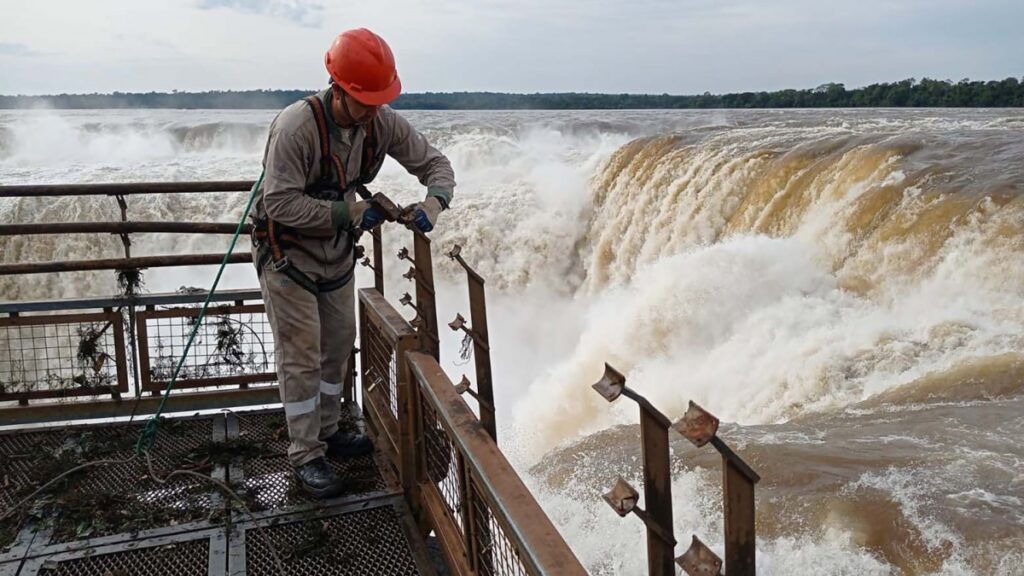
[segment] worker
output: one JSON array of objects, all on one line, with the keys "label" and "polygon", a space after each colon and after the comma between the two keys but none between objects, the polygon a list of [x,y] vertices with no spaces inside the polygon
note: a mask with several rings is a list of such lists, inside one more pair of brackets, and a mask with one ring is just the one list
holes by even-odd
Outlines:
[{"label": "worker", "polygon": [[264,173],[254,214],[253,251],[262,294],[274,338],[279,388],[290,439],[288,454],[300,486],[318,499],[342,494],[346,485],[326,460],[364,455],[373,450],[371,440],[356,431],[339,429],[343,384],[356,338],[354,295],[355,242],[359,234],[382,224],[386,215],[366,191],[388,154],[426,186],[425,198],[407,209],[411,227],[429,233],[451,200],[456,183],[449,160],[388,104],[400,94],[401,86],[390,46],[372,31],[362,28],[340,33],[325,54],[325,65],[330,77],[329,88],[282,109],[271,124],[263,161]]}]

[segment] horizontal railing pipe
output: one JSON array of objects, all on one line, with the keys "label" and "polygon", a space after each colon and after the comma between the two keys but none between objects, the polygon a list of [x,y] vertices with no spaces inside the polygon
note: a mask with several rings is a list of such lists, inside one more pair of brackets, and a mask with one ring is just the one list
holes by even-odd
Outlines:
[{"label": "horizontal railing pipe", "polygon": [[[189,222],[157,221],[148,222],[103,222],[57,223],[0,224],[0,236],[90,233],[109,233],[113,234],[136,233],[183,233],[206,234],[234,234],[238,227],[237,223]],[[248,234],[251,230],[251,224],[245,224],[242,232]]]},{"label": "horizontal railing pipe", "polygon": [[[162,267],[201,265],[213,265],[220,264],[224,259],[224,254],[198,254],[196,255],[173,255],[108,259],[10,264],[0,264],[0,276],[10,275],[103,270],[138,269]],[[227,263],[244,263],[252,261],[251,253],[247,252],[230,254]]]},{"label": "horizontal railing pipe", "polygon": [[144,194],[183,193],[236,192],[250,191],[255,182],[251,180],[241,181],[172,182],[121,183],[45,185],[22,185],[0,186],[0,198],[9,197],[69,196],[122,196]]},{"label": "horizontal railing pipe", "polygon": [[[167,293],[145,294],[132,296],[122,295],[113,297],[57,299],[29,301],[14,301],[0,302],[0,313],[45,312],[115,308],[130,306],[162,306],[192,304],[201,304],[207,296],[207,291],[202,288],[190,291]],[[262,301],[262,293],[258,290],[241,290],[218,291],[209,298],[211,302],[229,302]]]},{"label": "horizontal railing pipe", "polygon": [[[136,416],[136,418],[156,412],[162,400],[160,396],[144,396],[133,400],[96,399],[91,401],[69,402],[48,402],[16,407],[0,407],[0,429],[14,428],[43,423]],[[166,401],[165,413],[189,413],[206,410],[226,409],[278,404],[280,396],[278,386],[260,386],[246,389],[229,389],[171,394]]]}]

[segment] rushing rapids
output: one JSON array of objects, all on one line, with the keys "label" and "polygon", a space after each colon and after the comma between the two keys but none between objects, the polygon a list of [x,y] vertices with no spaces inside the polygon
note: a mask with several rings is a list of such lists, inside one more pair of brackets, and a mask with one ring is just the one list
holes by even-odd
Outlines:
[{"label": "rushing rapids", "polygon": [[[439,255],[454,242],[487,279],[502,443],[515,451],[546,506],[588,568],[599,574],[642,574],[641,524],[613,516],[597,495],[620,474],[636,483],[640,472],[635,406],[625,402],[609,406],[589,389],[608,360],[671,418],[679,417],[691,398],[731,423],[723,431],[762,475],[758,505],[760,568],[769,574],[1024,574],[1024,304],[1024,113],[1007,111],[411,112],[407,115],[451,156],[459,178],[456,200],[434,235],[440,269],[442,319],[465,309],[460,271]],[[0,184],[255,178],[271,111],[33,111],[0,114]],[[674,441],[676,539],[696,533],[721,551],[720,490],[716,458]],[[238,217],[246,199],[241,193],[131,198],[128,213],[133,219],[226,221]],[[0,262],[119,256],[118,239],[99,236],[0,238]],[[117,206],[110,198],[0,200],[2,222],[117,220]],[[105,294],[116,290],[112,272],[0,279],[0,299],[21,299]],[[224,238],[136,236],[136,255],[219,251]],[[145,285],[153,292],[208,284],[211,270],[149,270]],[[376,185],[404,202],[420,194],[415,181],[390,163]],[[229,288],[256,284],[250,267],[237,266],[227,276]],[[388,271],[389,296],[397,298],[406,288],[398,268]],[[455,359],[459,339],[445,335],[444,355]],[[389,251],[405,239],[388,232]]]}]

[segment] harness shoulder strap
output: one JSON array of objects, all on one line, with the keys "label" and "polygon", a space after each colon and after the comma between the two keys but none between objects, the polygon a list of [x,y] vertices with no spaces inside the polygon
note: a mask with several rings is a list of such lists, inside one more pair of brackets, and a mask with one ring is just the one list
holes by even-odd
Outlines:
[{"label": "harness shoulder strap", "polygon": [[377,136],[374,129],[375,122],[371,121],[366,127],[366,134],[363,145],[363,156],[361,166],[360,183],[364,184],[368,183],[368,179],[374,163],[377,150]]},{"label": "harness shoulder strap", "polygon": [[314,95],[303,99],[312,110],[317,127],[320,149],[320,161],[321,175],[325,174],[330,168],[330,143],[324,108],[320,99]]}]

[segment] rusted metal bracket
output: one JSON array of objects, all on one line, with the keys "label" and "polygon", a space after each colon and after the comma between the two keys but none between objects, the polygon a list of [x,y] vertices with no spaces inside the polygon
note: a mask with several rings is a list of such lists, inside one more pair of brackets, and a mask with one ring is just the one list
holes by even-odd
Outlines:
[{"label": "rusted metal bracket", "polygon": [[434,292],[432,284],[427,283],[423,277],[419,269],[414,265],[409,268],[407,272],[401,276],[407,280],[416,282],[417,293],[418,291],[423,290],[430,294],[433,298]]},{"label": "rusted metal bracket", "polygon": [[677,543],[672,533],[661,526],[645,511],[638,505],[639,495],[636,489],[620,476],[611,490],[601,496],[620,517],[624,517],[630,513],[634,514],[644,522],[648,529],[652,531],[668,545],[674,547]]},{"label": "rusted metal bracket", "polygon": [[418,305],[413,301],[413,297],[407,292],[399,299],[400,304],[411,307],[416,312],[417,318],[422,317],[422,311]]},{"label": "rusted metal bracket", "polygon": [[469,276],[471,283],[475,281],[482,285],[484,281],[483,277],[478,274],[471,266],[469,266],[461,255],[462,249],[461,245],[455,244],[451,250],[447,254],[449,257],[459,263]]},{"label": "rusted metal bracket", "polygon": [[720,420],[692,401],[682,418],[672,426],[698,448],[710,443],[719,451],[723,458],[723,488],[725,524],[725,565],[729,576],[754,576],[756,568],[755,509],[754,486],[760,479],[759,475],[724,442],[717,436]]},{"label": "rusted metal bracket", "polygon": [[393,202],[389,197],[382,193],[378,192],[371,197],[370,202],[376,205],[385,216],[386,221],[391,222],[397,222],[405,224],[407,222],[403,219],[405,216],[405,210],[400,206]]},{"label": "rusted metal bracket", "polygon": [[690,576],[720,576],[723,563],[721,559],[716,555],[695,535],[692,538],[691,545],[687,551],[676,559],[676,563]]},{"label": "rusted metal bracket", "polygon": [[467,393],[476,400],[483,407],[493,411],[494,407],[493,405],[471,388],[471,383],[467,376],[464,374],[461,380],[455,387],[456,392],[461,395]]},{"label": "rusted metal bracket", "polygon": [[421,335],[425,336],[435,344],[439,344],[439,338],[427,330],[426,322],[423,317],[418,315],[417,317],[413,319],[410,323],[417,331]]},{"label": "rusted metal bracket", "polygon": [[447,324],[453,331],[457,331],[461,330],[465,333],[480,347],[489,352],[489,346],[486,340],[483,336],[466,325],[465,318],[459,313],[457,313],[456,318],[451,322]]},{"label": "rusted metal bracket", "polygon": [[633,504],[627,511],[634,511],[647,527],[648,572],[652,576],[674,576],[674,546],[676,542],[673,533],[671,486],[668,433],[671,421],[645,398],[626,386],[626,377],[606,362],[603,377],[591,387],[608,401],[612,402],[623,395],[636,401],[640,408],[641,439],[643,450],[643,474],[646,510],[635,511],[636,491],[621,479],[605,498],[619,513],[633,498]]}]

